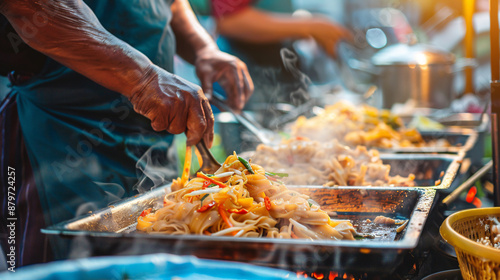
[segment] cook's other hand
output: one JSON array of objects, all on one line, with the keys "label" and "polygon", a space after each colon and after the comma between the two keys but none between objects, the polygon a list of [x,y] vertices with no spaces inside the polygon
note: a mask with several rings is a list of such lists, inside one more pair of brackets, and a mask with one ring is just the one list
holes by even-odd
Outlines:
[{"label": "cook's other hand", "polygon": [[225,91],[228,97],[228,105],[237,111],[242,110],[246,102],[253,92],[254,86],[245,63],[233,56],[212,48],[207,48],[198,52],[195,63],[197,76],[200,79],[203,90],[206,96],[210,99],[212,95],[214,82],[218,82]]},{"label": "cook's other hand", "polygon": [[209,100],[212,93],[212,87],[214,82],[218,82],[226,92],[230,106],[236,110],[241,110],[253,91],[253,83],[248,73],[246,65],[239,59],[231,55],[221,52],[212,38],[198,22],[187,0],[175,0],[171,7],[173,15],[171,23],[172,29],[176,37],[177,48],[177,54],[190,63],[196,66],[196,72],[201,82],[202,87]]},{"label": "cook's other hand", "polygon": [[[353,35],[347,29],[323,16],[319,15],[315,15],[311,17],[300,17],[284,14],[277,14],[260,10],[249,5],[233,10],[216,9],[214,14],[219,34],[227,37],[245,42],[256,43],[269,43],[282,42],[283,40],[313,38],[331,57],[336,57],[336,49],[337,43],[341,40],[353,40]],[[234,3],[230,0],[212,0],[212,4],[223,5],[221,4],[232,6]]]},{"label": "cook's other hand", "polygon": [[202,91],[200,87],[160,68],[152,64],[151,66],[138,84],[137,89],[129,98],[134,107],[135,111],[145,116],[151,120],[152,128],[157,131],[167,131],[173,134],[179,134],[185,132],[187,139],[187,145],[195,145],[204,137],[207,145],[211,146],[214,134],[214,117],[208,100]]},{"label": "cook's other hand", "polygon": [[318,18],[311,21],[309,25],[310,30],[310,34],[315,41],[325,50],[327,54],[335,58],[336,58],[337,54],[337,45],[341,40],[351,41],[353,40],[353,36],[351,32],[347,29],[340,25],[334,22],[327,19]]}]

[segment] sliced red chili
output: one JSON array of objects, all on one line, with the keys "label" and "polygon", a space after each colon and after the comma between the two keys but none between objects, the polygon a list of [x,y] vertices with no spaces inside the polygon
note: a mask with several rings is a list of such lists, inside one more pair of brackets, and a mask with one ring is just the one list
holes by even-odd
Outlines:
[{"label": "sliced red chili", "polygon": [[246,214],[250,212],[247,209],[243,208],[239,209],[229,209],[228,211],[229,213],[242,214]]},{"label": "sliced red chili", "polygon": [[225,184],[215,180],[212,178],[211,178],[200,172],[198,172],[197,175],[197,177],[199,177],[209,181],[212,183],[216,184],[217,185],[221,188],[224,188],[228,186],[226,185]]},{"label": "sliced red chili", "polygon": [[466,196],[466,202],[471,203],[472,203],[477,193],[477,188],[474,186],[470,188]]},{"label": "sliced red chili", "polygon": [[211,201],[211,202],[201,207],[197,210],[195,211],[200,212],[204,212],[210,209],[215,206],[216,202],[215,201]]},{"label": "sliced red chili", "polygon": [[203,189],[204,189],[208,187],[211,183],[211,182],[207,180],[203,182],[202,190]]},{"label": "sliced red chili", "polygon": [[141,217],[145,217],[146,215],[150,214],[152,209],[150,208],[147,209],[143,211],[142,212],[140,215]]},{"label": "sliced red chili", "polygon": [[272,210],[271,209],[271,202],[269,198],[269,197],[266,196],[264,199],[265,206],[268,211]]}]

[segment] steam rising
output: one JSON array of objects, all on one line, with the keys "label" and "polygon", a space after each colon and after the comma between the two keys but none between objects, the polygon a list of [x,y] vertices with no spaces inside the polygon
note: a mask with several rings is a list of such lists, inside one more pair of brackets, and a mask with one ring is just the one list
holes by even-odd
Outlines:
[{"label": "steam rising", "polygon": [[148,191],[152,188],[164,185],[173,182],[171,181],[177,177],[177,158],[175,153],[174,144],[161,141],[150,147],[137,162],[136,167],[139,170],[143,173],[138,182],[134,188],[140,193]]},{"label": "steam rising", "polygon": [[290,72],[297,82],[299,82],[299,87],[294,91],[290,93],[290,99],[292,104],[296,106],[304,103],[311,98],[307,90],[311,82],[309,77],[299,70],[298,63],[298,58],[296,54],[288,49],[284,48],[280,50],[280,53],[285,69]]}]

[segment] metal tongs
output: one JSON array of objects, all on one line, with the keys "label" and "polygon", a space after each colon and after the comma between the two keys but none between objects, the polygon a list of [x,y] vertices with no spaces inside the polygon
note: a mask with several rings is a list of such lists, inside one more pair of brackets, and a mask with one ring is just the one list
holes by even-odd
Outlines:
[{"label": "metal tongs", "polygon": [[202,139],[196,146],[202,158],[202,165],[199,170],[194,173],[197,174],[198,172],[202,172],[206,174],[212,174],[216,171],[221,167],[221,165],[215,158],[207,146],[203,137]]},{"label": "metal tongs", "polygon": [[228,112],[232,114],[239,123],[241,124],[257,137],[260,142],[266,145],[271,145],[277,137],[275,137],[275,133],[268,129],[263,128],[263,127],[244,112],[239,113],[234,110],[226,104],[224,98],[218,92],[213,92],[212,96],[211,103],[215,106],[220,110],[224,112]]},{"label": "metal tongs", "polygon": [[[219,93],[214,92],[212,98],[211,103],[222,111],[232,113],[236,120],[243,125],[253,133],[264,144],[269,145],[273,142],[266,134],[266,129],[265,129],[252,119],[243,112],[239,113],[236,112],[225,103],[223,98]],[[221,164],[217,161],[206,144],[203,138],[196,146],[202,158],[202,165],[198,171],[195,174],[201,171],[207,174],[211,174],[220,168]],[[268,133],[274,133],[272,132],[267,132]]]}]

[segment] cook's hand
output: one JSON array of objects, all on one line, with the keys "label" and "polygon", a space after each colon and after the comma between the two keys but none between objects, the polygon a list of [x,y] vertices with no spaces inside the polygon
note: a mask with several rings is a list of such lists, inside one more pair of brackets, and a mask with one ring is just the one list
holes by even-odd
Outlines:
[{"label": "cook's hand", "polygon": [[238,111],[242,110],[246,102],[253,92],[254,86],[245,63],[233,56],[216,49],[210,48],[206,48],[197,53],[195,64],[197,76],[200,79],[203,90],[206,96],[210,99],[213,91],[212,86],[214,82],[218,82],[225,91],[228,97],[229,106]]},{"label": "cook's hand", "polygon": [[210,105],[208,100],[203,93],[200,87],[166,71],[156,66],[152,65],[139,83],[138,89],[129,98],[134,107],[135,111],[145,116],[151,120],[152,128],[157,131],[161,131],[165,130],[173,134],[179,134],[185,132],[187,137],[187,145],[195,145],[204,137],[208,146],[211,147],[214,133],[213,129],[214,123],[214,119]]},{"label": "cook's hand", "polygon": [[313,38],[328,54],[334,58],[337,56],[337,45],[339,41],[343,40],[352,41],[353,37],[352,33],[347,29],[342,26],[331,21],[327,19],[318,18],[313,20],[310,25],[310,33]]}]

